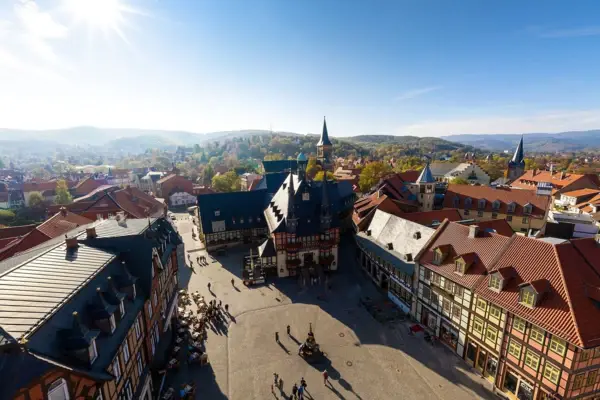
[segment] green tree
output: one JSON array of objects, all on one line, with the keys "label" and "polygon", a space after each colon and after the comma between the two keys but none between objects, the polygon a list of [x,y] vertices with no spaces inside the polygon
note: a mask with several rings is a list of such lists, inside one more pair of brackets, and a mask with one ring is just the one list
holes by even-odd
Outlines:
[{"label": "green tree", "polygon": [[224,174],[215,176],[212,179],[212,188],[219,192],[228,192],[239,191],[241,186],[241,181],[239,176],[233,171],[230,171]]},{"label": "green tree", "polygon": [[14,221],[15,217],[15,213],[13,211],[7,210],[0,210],[0,224],[5,225],[7,225]]},{"label": "green tree", "polygon": [[206,185],[210,184],[214,175],[214,169],[211,164],[207,164],[203,171],[203,183]]},{"label": "green tree", "polygon": [[361,173],[359,180],[359,184],[361,191],[366,192],[368,191],[380,181],[380,179],[391,172],[391,170],[388,164],[381,162],[371,162],[364,167]]},{"label": "green tree", "polygon": [[40,192],[36,191],[29,194],[28,205],[30,208],[41,208],[44,204],[44,198]]},{"label": "green tree", "polygon": [[194,147],[194,153],[197,154],[201,152],[201,148],[199,144],[195,144]]},{"label": "green tree", "polygon": [[317,161],[315,157],[310,157],[307,164],[306,173],[309,178],[314,178],[317,174],[319,172],[322,170],[321,166],[317,164]]},{"label": "green tree", "polygon": [[466,179],[459,177],[455,177],[457,178],[453,178],[451,182],[453,184],[464,185],[468,185],[469,183]]},{"label": "green tree", "polygon": [[55,203],[58,204],[68,204],[72,202],[72,196],[69,191],[69,189],[65,180],[59,180],[58,182],[57,180]]},{"label": "green tree", "polygon": [[[323,170],[317,172],[313,179],[316,181],[323,181],[324,171],[321,171]],[[335,180],[336,180],[332,172],[328,171],[327,172],[327,177],[328,181]]]}]

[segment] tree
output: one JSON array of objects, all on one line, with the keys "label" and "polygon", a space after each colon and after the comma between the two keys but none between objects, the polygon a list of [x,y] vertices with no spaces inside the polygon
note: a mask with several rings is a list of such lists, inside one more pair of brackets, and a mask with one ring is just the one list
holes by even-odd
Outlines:
[{"label": "tree", "polygon": [[210,184],[214,175],[214,169],[211,164],[207,164],[203,171],[203,183],[206,185]]},{"label": "tree", "polygon": [[7,210],[0,210],[0,224],[5,225],[6,225],[12,222],[15,218],[15,214],[13,211]]},{"label": "tree", "polygon": [[212,188],[219,192],[226,192],[239,191],[241,187],[241,181],[239,176],[233,171],[230,171],[224,174],[215,176],[212,179]]},{"label": "tree", "polygon": [[[323,181],[324,171],[320,170],[322,171],[316,172],[318,173],[314,176],[313,180],[318,181]],[[327,177],[328,181],[335,180],[336,180],[332,172],[328,171],[327,172]]]},{"label": "tree", "polygon": [[199,144],[195,144],[194,147],[194,153],[197,154],[201,152],[201,148]]},{"label": "tree", "polygon": [[72,197],[69,191],[69,189],[65,180],[59,180],[58,182],[57,180],[55,203],[58,204],[68,204],[72,202]]},{"label": "tree", "polygon": [[454,177],[451,182],[452,184],[463,185],[469,185],[469,183],[466,179],[459,177]]},{"label": "tree", "polygon": [[361,173],[359,180],[359,185],[362,192],[367,192],[380,181],[381,178],[390,173],[391,169],[390,169],[389,165],[382,162],[371,162],[364,167]]},{"label": "tree", "polygon": [[315,157],[310,157],[307,164],[306,173],[309,178],[313,178],[316,176],[318,172],[322,170],[321,166],[317,164],[317,161]]},{"label": "tree", "polygon": [[37,191],[33,192],[29,195],[28,203],[29,208],[39,208],[43,207],[45,201],[44,198],[40,192]]}]

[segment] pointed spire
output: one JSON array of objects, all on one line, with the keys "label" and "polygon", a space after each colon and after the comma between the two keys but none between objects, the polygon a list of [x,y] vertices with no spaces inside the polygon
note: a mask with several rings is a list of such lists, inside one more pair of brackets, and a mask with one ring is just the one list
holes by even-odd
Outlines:
[{"label": "pointed spire", "polygon": [[321,146],[326,145],[331,146],[332,144],[330,140],[329,140],[327,127],[325,118],[324,116],[324,120],[322,133],[319,141],[317,144],[317,146]]},{"label": "pointed spire", "polygon": [[294,175],[290,172],[289,176],[290,182],[288,186],[288,202],[287,207],[286,226],[288,233],[295,233],[298,223],[298,219],[295,215],[295,198],[294,179]]},{"label": "pointed spire", "polygon": [[513,156],[512,160],[511,158],[511,163],[519,164],[524,163],[524,158],[523,139],[523,134]]},{"label": "pointed spire", "polygon": [[415,183],[420,184],[431,183],[435,183],[435,180],[432,173],[430,169],[430,165],[429,161],[427,161],[426,165],[418,178]]}]

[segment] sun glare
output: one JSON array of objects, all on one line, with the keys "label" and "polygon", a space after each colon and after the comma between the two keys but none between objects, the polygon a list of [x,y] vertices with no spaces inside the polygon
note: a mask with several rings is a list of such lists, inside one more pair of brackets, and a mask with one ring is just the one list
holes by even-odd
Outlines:
[{"label": "sun glare", "polygon": [[124,10],[120,0],[68,0],[68,6],[73,15],[76,20],[102,29],[109,28],[115,28],[122,19],[122,14]]}]

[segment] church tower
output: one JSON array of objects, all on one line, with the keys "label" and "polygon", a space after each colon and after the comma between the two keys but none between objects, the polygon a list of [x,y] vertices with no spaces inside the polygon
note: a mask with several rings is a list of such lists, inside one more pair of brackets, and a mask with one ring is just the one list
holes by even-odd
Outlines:
[{"label": "church tower", "polygon": [[508,164],[508,169],[507,178],[509,181],[513,181],[520,177],[520,176],[524,174],[525,170],[525,165],[523,145],[523,136],[522,136],[513,156],[511,160]]},{"label": "church tower", "polygon": [[324,170],[325,169],[330,169],[331,164],[332,160],[332,144],[328,136],[328,132],[325,117],[324,119],[323,128],[321,136],[319,141],[317,144],[317,158]]},{"label": "church tower", "polygon": [[419,211],[431,211],[433,210],[435,195],[435,188],[436,182],[430,169],[429,160],[425,166],[415,183],[417,187],[416,195],[419,203]]}]

